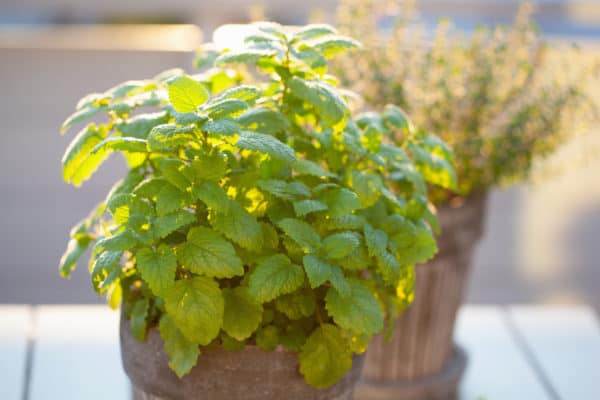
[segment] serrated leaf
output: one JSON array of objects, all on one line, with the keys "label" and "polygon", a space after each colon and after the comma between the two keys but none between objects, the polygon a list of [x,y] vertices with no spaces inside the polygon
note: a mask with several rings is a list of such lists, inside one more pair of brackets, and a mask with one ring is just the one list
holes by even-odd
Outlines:
[{"label": "serrated leaf", "polygon": [[169,150],[175,147],[186,145],[188,142],[197,140],[193,133],[193,127],[189,126],[183,127],[178,127],[177,125],[169,123],[156,126],[151,130],[148,136],[148,148],[153,151],[160,151]]},{"label": "serrated leaf", "polygon": [[268,134],[275,134],[284,130],[288,127],[289,123],[283,114],[277,111],[264,107],[256,107],[247,111],[236,119],[237,123],[242,127],[249,130],[261,132]]},{"label": "serrated leaf", "polygon": [[158,113],[143,114],[130,118],[118,124],[116,127],[123,137],[132,137],[142,139],[146,139],[152,128],[158,125],[164,124],[168,122],[169,116],[166,112],[156,112]]},{"label": "serrated leaf", "polygon": [[110,154],[110,150],[102,150],[92,155],[92,150],[105,138],[106,134],[105,129],[98,128],[94,125],[89,125],[77,134],[68,147],[65,152],[62,159],[63,171],[63,179],[68,183],[78,186],[92,175],[98,167]]},{"label": "serrated leaf", "polygon": [[336,29],[329,25],[325,24],[311,24],[303,27],[296,31],[292,36],[291,42],[303,40],[307,40],[325,36],[338,34],[337,33]]},{"label": "serrated leaf", "polygon": [[179,210],[173,213],[157,217],[152,225],[152,227],[155,237],[159,238],[163,238],[175,231],[185,226],[190,224],[196,220],[195,216],[192,212],[185,210]]},{"label": "serrated leaf", "polygon": [[276,326],[272,325],[268,325],[258,330],[256,336],[256,343],[259,348],[265,351],[272,351],[276,348],[279,343],[279,330]]},{"label": "serrated leaf", "polygon": [[148,248],[144,248],[136,253],[137,267],[143,279],[155,294],[160,295],[170,288],[173,284],[175,280],[175,273],[177,266],[177,259],[174,251],[169,247],[163,245],[155,250]]},{"label": "serrated leaf", "polygon": [[280,220],[277,225],[293,240],[306,252],[315,252],[320,246],[321,239],[317,232],[307,223],[297,219],[285,218]]},{"label": "serrated leaf", "polygon": [[244,271],[241,260],[237,255],[232,245],[218,233],[209,228],[198,226],[190,229],[187,236],[187,241],[177,250],[177,257],[182,266],[197,274],[202,274],[210,277],[225,278],[230,278],[236,276],[243,275]]},{"label": "serrated leaf", "polygon": [[124,251],[129,250],[137,244],[137,240],[134,234],[131,230],[125,230],[119,233],[102,239],[97,242],[94,249],[109,251]]},{"label": "serrated leaf", "polygon": [[149,303],[148,299],[144,298],[135,302],[131,310],[131,318],[130,322],[132,334],[137,340],[144,341],[146,336],[147,327],[147,323],[146,321],[148,313],[149,307]]},{"label": "serrated leaf", "polygon": [[336,124],[344,117],[347,111],[347,105],[343,99],[332,86],[320,81],[307,81],[297,77],[294,77],[288,81],[288,86],[292,94],[312,105],[323,118],[331,124]]},{"label": "serrated leaf", "polygon": [[411,143],[409,147],[414,156],[417,168],[427,182],[439,186],[443,188],[455,190],[457,187],[457,178],[453,167],[450,161],[435,153],[430,153],[426,150],[416,145]]},{"label": "serrated leaf", "polygon": [[259,180],[256,185],[262,190],[282,199],[291,200],[304,197],[309,197],[311,194],[310,190],[307,186],[300,182],[289,182],[273,179],[267,180]]},{"label": "serrated leaf", "polygon": [[225,98],[223,99],[217,99],[208,103],[203,107],[203,111],[207,113],[209,117],[216,120],[227,117],[234,117],[240,114],[244,111],[248,109],[248,104],[244,101],[239,99],[233,98]]},{"label": "serrated leaf", "polygon": [[275,305],[278,311],[286,315],[289,319],[294,320],[312,316],[314,314],[316,306],[316,299],[315,292],[311,290],[303,290],[278,297],[275,301]]},{"label": "serrated leaf", "polygon": [[277,54],[276,50],[270,49],[251,49],[247,48],[242,50],[236,51],[232,51],[222,54],[217,57],[215,61],[215,65],[220,66],[231,64],[241,63],[250,64],[256,64],[259,60],[271,58]]},{"label": "serrated leaf", "polygon": [[239,131],[239,127],[237,123],[232,119],[224,118],[225,119],[214,120],[210,120],[204,123],[202,127],[202,130],[210,134],[214,134],[226,136],[231,136],[237,134]]},{"label": "serrated leaf", "polygon": [[93,106],[93,105],[78,110],[67,118],[63,123],[61,127],[61,135],[63,135],[74,125],[78,123],[86,120],[92,117],[102,110],[106,110],[107,106]]},{"label": "serrated leaf", "polygon": [[96,153],[100,151],[109,149],[114,150],[126,152],[141,153],[147,152],[147,144],[146,140],[142,139],[135,138],[129,137],[117,137],[113,136],[105,139],[96,145],[92,151],[92,153]]},{"label": "serrated leaf", "polygon": [[337,266],[332,266],[331,268],[332,272],[329,280],[333,287],[338,292],[341,297],[346,297],[351,295],[351,288],[341,268]]},{"label": "serrated leaf", "polygon": [[375,204],[381,195],[382,182],[379,175],[365,173],[358,171],[351,171],[351,179],[350,186],[357,194],[360,200],[362,208],[368,208]]},{"label": "serrated leaf", "polygon": [[156,212],[159,217],[181,209],[189,203],[190,199],[187,193],[180,191],[178,188],[166,182],[156,195]]},{"label": "serrated leaf", "polygon": [[360,200],[356,193],[346,188],[336,188],[327,191],[320,196],[320,200],[327,204],[329,211],[329,215],[333,217],[339,217],[351,213],[355,210],[361,208]]},{"label": "serrated leaf", "polygon": [[334,174],[326,170],[318,164],[310,160],[302,159],[297,159],[293,166],[293,168],[298,174],[303,175],[310,175],[320,177],[334,177]]},{"label": "serrated leaf", "polygon": [[86,251],[91,243],[91,239],[88,237],[82,237],[80,238],[71,238],[68,243],[67,247],[59,262],[59,269],[61,276],[66,277],[70,277],[70,272],[74,270],[78,261],[81,257]]},{"label": "serrated leaf", "polygon": [[329,289],[326,296],[326,309],[337,325],[343,329],[358,334],[376,334],[382,330],[384,317],[380,306],[377,300],[370,290],[357,280],[349,280],[348,284],[350,288],[350,294],[347,296],[341,296],[339,292],[334,288]]},{"label": "serrated leaf", "polygon": [[236,144],[240,149],[253,150],[267,154],[274,158],[283,160],[291,163],[295,161],[295,153],[293,149],[276,138],[269,135],[248,131],[242,131]]},{"label": "serrated leaf", "polygon": [[196,186],[192,189],[192,193],[195,199],[199,199],[209,208],[222,213],[228,213],[231,200],[223,188],[218,183],[211,181],[206,181],[201,184]]},{"label": "serrated leaf", "polygon": [[192,161],[191,170],[196,181],[208,180],[218,182],[226,175],[228,169],[227,156],[223,153],[215,152],[210,154],[203,154]]},{"label": "serrated leaf", "polygon": [[226,213],[217,209],[215,213],[211,214],[211,218],[210,222],[213,228],[241,246],[249,250],[259,250],[263,244],[262,230],[255,217],[251,215],[237,202],[231,200],[223,207],[227,207]]},{"label": "serrated leaf", "polygon": [[121,267],[120,263],[123,252],[121,251],[103,251],[98,254],[90,268],[92,281],[95,290],[99,293],[105,293],[113,283],[115,283],[120,276],[121,272]]},{"label": "serrated leaf", "polygon": [[354,232],[342,232],[338,233],[335,233],[324,238],[323,243],[320,251],[330,259],[339,259],[344,257],[351,253],[360,243],[358,235]]},{"label": "serrated leaf", "polygon": [[282,295],[292,292],[300,287],[304,281],[304,273],[301,267],[297,265],[293,265],[288,257],[282,254],[271,255],[260,260],[255,270],[251,273],[249,281],[249,293],[252,298],[261,303],[268,302]]},{"label": "serrated leaf", "polygon": [[247,85],[241,85],[228,89],[222,92],[218,97],[221,99],[239,99],[248,103],[252,103],[258,98],[259,98],[262,92],[261,89],[255,86]]},{"label": "serrated leaf", "polygon": [[191,182],[187,175],[185,174],[189,171],[189,167],[182,161],[178,159],[169,159],[163,159],[160,163],[160,169],[163,175],[168,181],[179,189],[186,192],[191,186]]},{"label": "serrated leaf", "polygon": [[323,211],[327,210],[328,208],[326,204],[320,201],[316,200],[302,200],[293,202],[294,211],[298,217],[303,217],[308,214],[316,212]]},{"label": "serrated leaf", "polygon": [[176,326],[189,341],[203,345],[207,345],[217,336],[222,325],[224,312],[224,301],[222,293],[217,282],[210,278],[200,276],[191,278],[178,280],[163,296],[167,313],[171,316]]},{"label": "serrated leaf", "polygon": [[180,378],[187,374],[196,364],[200,352],[198,343],[188,340],[179,329],[171,316],[167,314],[163,314],[159,323],[159,331],[164,342],[164,348],[169,357],[169,366],[177,375]]},{"label": "serrated leaf", "polygon": [[201,83],[186,75],[183,75],[171,80],[168,86],[168,93],[169,99],[175,110],[182,113],[193,112],[200,106],[205,103],[209,96],[207,89]]},{"label": "serrated leaf", "polygon": [[385,283],[389,285],[396,285],[400,277],[400,265],[398,261],[392,253],[385,251],[376,256],[378,265],[378,269]]},{"label": "serrated leaf", "polygon": [[390,236],[389,240],[398,259],[404,264],[416,264],[426,262],[432,258],[438,250],[435,239],[430,231],[421,227],[415,226],[411,229],[404,229]]},{"label": "serrated leaf", "polygon": [[352,367],[352,354],[350,344],[339,328],[331,324],[323,324],[314,330],[305,343],[299,355],[300,371],[308,384],[318,388],[326,388],[338,382]]},{"label": "serrated leaf", "polygon": [[332,267],[324,261],[312,254],[308,254],[303,257],[303,261],[304,269],[308,278],[309,283],[312,288],[316,288],[320,286],[331,278],[332,272]]},{"label": "serrated leaf", "polygon": [[381,230],[373,228],[371,225],[367,224],[364,227],[364,235],[369,255],[372,257],[379,256],[385,253],[387,248],[388,238],[385,232]]},{"label": "serrated leaf", "polygon": [[324,37],[318,38],[309,42],[309,46],[313,47],[327,58],[330,58],[340,53],[346,52],[346,51],[359,48],[361,47],[360,43],[350,38],[342,36],[333,35],[329,35]]},{"label": "serrated leaf", "polygon": [[223,294],[225,302],[225,310],[223,322],[223,330],[231,337],[241,341],[251,336],[259,326],[262,319],[263,309],[262,305],[255,303],[248,293],[248,289],[244,287],[237,287],[233,289],[223,289]]}]

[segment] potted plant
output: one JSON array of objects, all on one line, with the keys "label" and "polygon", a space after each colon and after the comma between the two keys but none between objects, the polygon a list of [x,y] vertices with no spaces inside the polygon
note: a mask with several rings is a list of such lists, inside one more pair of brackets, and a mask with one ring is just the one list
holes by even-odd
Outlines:
[{"label": "potted plant", "polygon": [[550,52],[531,22],[531,6],[523,6],[512,27],[480,28],[467,38],[449,34],[449,22],[441,22],[432,43],[425,40],[424,29],[409,4],[391,19],[392,31],[381,34],[377,22],[382,15],[381,3],[374,0],[344,1],[339,8],[338,22],[344,31],[361,38],[366,45],[358,56],[343,59],[336,67],[344,83],[361,92],[367,104],[374,107],[391,102],[408,111],[414,123],[438,134],[453,149],[459,186],[456,194],[442,188],[432,188],[431,197],[438,210],[442,233],[438,237],[439,253],[432,261],[417,268],[416,298],[410,309],[398,319],[399,328],[387,348],[380,339],[371,346],[367,358],[360,398],[447,399],[456,388],[466,361],[463,352],[454,345],[452,337],[456,313],[461,304],[474,247],[482,233],[487,193],[491,188],[520,181],[527,178],[535,161],[551,153],[560,143],[582,130],[582,125],[595,111],[584,90],[596,66],[577,54],[578,63],[573,63],[573,58]]},{"label": "potted plant", "polygon": [[[87,124],[71,142],[63,158],[63,179],[76,186],[83,184],[113,151],[124,155],[131,169],[97,208],[71,231],[71,238],[59,269],[67,278],[83,253],[91,247],[89,266],[94,289],[122,312],[120,332],[124,367],[132,382],[136,399],[239,399],[350,399],[362,362],[361,355],[372,336],[383,329],[385,319],[393,321],[413,292],[413,264],[429,259],[437,249],[429,224],[436,220],[427,207],[426,182],[419,172],[429,162],[443,174],[453,174],[448,160],[441,168],[432,161],[451,156],[442,142],[422,131],[407,131],[404,115],[393,105],[371,119],[379,124],[354,123],[345,100],[349,93],[337,88],[336,78],[326,74],[328,58],[359,45],[322,24],[291,30],[269,22],[251,25],[243,46],[236,49],[204,50],[204,61],[216,66],[192,77],[173,69],[152,79],[126,82],[107,91],[85,96],[63,126],[63,132],[93,116],[104,115],[105,121]],[[397,130],[405,134],[394,146],[384,139]]]}]

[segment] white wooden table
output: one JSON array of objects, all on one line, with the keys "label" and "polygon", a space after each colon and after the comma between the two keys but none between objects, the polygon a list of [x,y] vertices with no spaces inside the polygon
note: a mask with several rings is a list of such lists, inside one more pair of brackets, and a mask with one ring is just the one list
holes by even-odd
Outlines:
[{"label": "white wooden table", "polygon": [[[466,348],[470,361],[460,391],[460,400],[600,400],[600,326],[594,311],[585,307],[554,308],[529,306],[497,307],[466,306],[461,310],[457,330],[458,342]],[[118,341],[118,314],[103,306],[0,306],[0,400],[129,400],[129,385],[121,366]]]}]

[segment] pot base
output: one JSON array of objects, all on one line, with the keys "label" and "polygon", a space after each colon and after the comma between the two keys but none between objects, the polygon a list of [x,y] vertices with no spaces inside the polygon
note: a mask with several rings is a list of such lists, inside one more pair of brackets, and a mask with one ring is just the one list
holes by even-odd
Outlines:
[{"label": "pot base", "polygon": [[398,399],[407,400],[448,400],[455,399],[458,385],[465,369],[467,362],[467,356],[464,350],[459,346],[455,344],[452,355],[446,364],[440,371],[433,375],[424,378],[409,380],[377,381],[364,378],[360,381],[355,390],[354,400],[394,400]]}]

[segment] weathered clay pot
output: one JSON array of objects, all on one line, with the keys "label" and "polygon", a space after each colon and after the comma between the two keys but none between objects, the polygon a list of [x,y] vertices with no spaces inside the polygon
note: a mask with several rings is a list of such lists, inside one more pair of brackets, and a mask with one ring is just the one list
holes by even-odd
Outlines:
[{"label": "weathered clay pot", "polygon": [[133,400],[266,400],[271,399],[302,400],[352,400],[354,387],[359,378],[364,361],[364,355],[355,357],[352,368],[338,383],[327,389],[319,390],[307,385],[298,370],[297,354],[281,348],[271,352],[265,352],[254,346],[247,346],[244,350],[237,352],[228,352],[221,348],[204,349],[192,371],[181,380],[168,368],[168,358],[163,348],[163,343],[157,329],[150,329],[145,342],[138,341],[131,335],[128,321],[122,318],[120,328],[121,350],[123,366],[132,383],[133,389]]},{"label": "weathered clay pot", "polygon": [[356,389],[355,400],[378,400],[391,399],[414,400],[447,400],[453,398],[466,364],[466,354],[453,343],[453,332],[457,312],[462,302],[464,291],[468,278],[473,250],[482,234],[487,195],[482,194],[469,197],[459,207],[441,206],[438,214],[442,231],[438,239],[439,252],[433,260],[416,268],[416,291],[414,303],[399,317],[394,335],[389,343],[384,343],[382,336],[376,337],[369,347],[361,381]]}]

